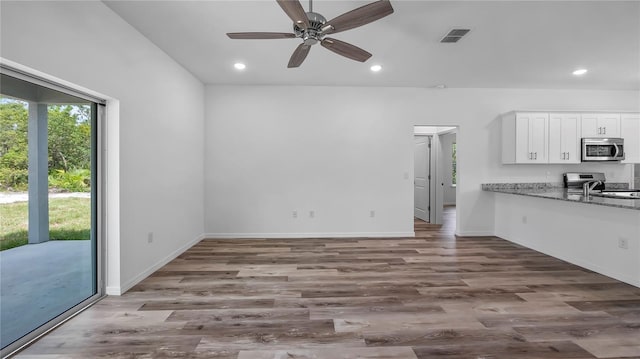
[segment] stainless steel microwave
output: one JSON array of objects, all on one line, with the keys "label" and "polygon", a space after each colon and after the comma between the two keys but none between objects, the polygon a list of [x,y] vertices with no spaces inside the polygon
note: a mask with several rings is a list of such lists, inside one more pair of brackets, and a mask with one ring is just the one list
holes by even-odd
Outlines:
[{"label": "stainless steel microwave", "polygon": [[624,146],[624,139],[620,138],[582,138],[582,162],[595,161],[619,161],[625,159]]}]

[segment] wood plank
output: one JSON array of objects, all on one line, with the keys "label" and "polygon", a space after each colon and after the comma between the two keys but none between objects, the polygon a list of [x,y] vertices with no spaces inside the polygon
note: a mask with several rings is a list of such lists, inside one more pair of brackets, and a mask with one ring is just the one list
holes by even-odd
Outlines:
[{"label": "wood plank", "polygon": [[238,356],[238,359],[276,359],[295,358],[304,359],[302,358],[315,359],[418,359],[411,348],[407,347],[397,347],[395,348],[359,348],[337,349],[333,348],[313,349],[270,350],[246,351],[241,351]]},{"label": "wood plank", "polygon": [[532,359],[578,359],[597,358],[573,342],[552,342],[548,343],[542,342],[538,343],[522,342],[515,343],[507,342],[486,342],[484,343],[474,343],[470,345],[451,345],[425,346],[413,347],[414,351],[419,359],[445,358],[450,359],[487,358]]}]

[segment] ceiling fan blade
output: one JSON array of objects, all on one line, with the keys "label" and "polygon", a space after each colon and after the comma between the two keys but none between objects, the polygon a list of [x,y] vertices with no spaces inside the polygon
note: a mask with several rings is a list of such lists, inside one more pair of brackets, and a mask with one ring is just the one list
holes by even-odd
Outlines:
[{"label": "ceiling fan blade", "polygon": [[232,39],[276,39],[291,38],[295,38],[296,36],[295,34],[291,33],[264,32],[240,32],[238,33],[227,33],[227,36]]},{"label": "ceiling fan blade", "polygon": [[321,41],[321,45],[326,48],[340,55],[351,59],[357,61],[364,62],[370,58],[372,54],[360,48],[345,42],[336,39],[330,38],[326,38]]},{"label": "ceiling fan blade", "polygon": [[392,14],[394,10],[388,0],[380,0],[375,2],[365,5],[343,14],[329,21],[322,27],[326,29],[323,33],[327,34],[339,32],[362,26]]},{"label": "ceiling fan blade", "polygon": [[301,28],[306,29],[309,27],[309,20],[302,6],[298,0],[276,0],[281,7],[284,11],[291,19],[297,25]]},{"label": "ceiling fan blade", "polygon": [[292,55],[290,59],[287,67],[290,68],[295,68],[300,66],[307,56],[309,52],[311,47],[310,45],[306,45],[302,42],[295,50]]}]

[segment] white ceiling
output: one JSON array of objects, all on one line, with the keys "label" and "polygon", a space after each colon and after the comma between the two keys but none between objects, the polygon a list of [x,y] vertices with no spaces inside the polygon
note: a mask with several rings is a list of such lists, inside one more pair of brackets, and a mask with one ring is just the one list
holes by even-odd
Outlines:
[{"label": "white ceiling", "polygon": [[[265,40],[230,40],[225,32],[262,31],[291,32],[291,21],[274,0],[248,1],[166,1],[104,1],[109,7],[202,81],[212,84],[367,86],[394,86],[431,87],[440,84],[456,88],[549,88],[640,90],[640,2],[636,1],[423,1],[391,0],[395,13],[373,23],[331,36],[360,47],[372,53],[373,57],[363,64],[339,56],[318,45],[313,47],[305,62],[298,69],[286,69],[289,58],[301,39]],[[371,1],[344,1],[316,0],[313,4],[314,11],[323,14],[327,20]],[[438,41],[453,27],[471,28],[471,32],[457,44],[443,44]],[[572,70],[583,67],[590,71],[580,78],[571,75]],[[246,62],[248,68],[241,72],[234,69],[233,64],[238,61]],[[380,64],[384,69],[378,73],[368,71],[371,64]],[[308,10],[308,1],[302,0],[303,7]]]}]

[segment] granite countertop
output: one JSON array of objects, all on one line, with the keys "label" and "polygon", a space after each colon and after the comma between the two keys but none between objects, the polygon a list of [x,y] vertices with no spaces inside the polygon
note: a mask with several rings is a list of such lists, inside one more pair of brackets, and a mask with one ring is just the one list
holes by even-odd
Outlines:
[{"label": "granite countertop", "polygon": [[[561,184],[555,183],[497,183],[493,184],[482,184],[482,190],[494,192],[543,198],[566,201],[583,203],[585,204],[605,206],[636,210],[640,210],[640,199],[627,199],[609,198],[593,196],[585,197],[581,193],[569,192]],[[606,183],[606,189],[627,189],[626,184],[614,183],[610,184]]]}]

